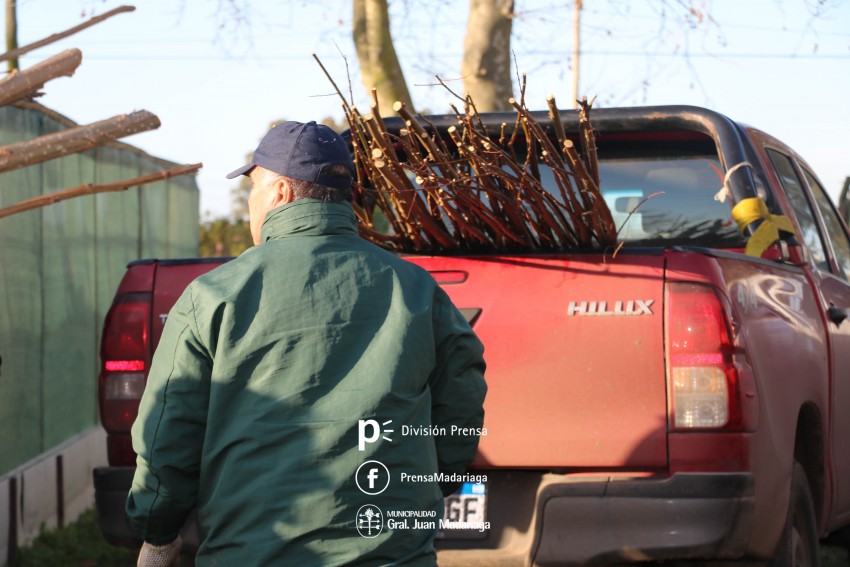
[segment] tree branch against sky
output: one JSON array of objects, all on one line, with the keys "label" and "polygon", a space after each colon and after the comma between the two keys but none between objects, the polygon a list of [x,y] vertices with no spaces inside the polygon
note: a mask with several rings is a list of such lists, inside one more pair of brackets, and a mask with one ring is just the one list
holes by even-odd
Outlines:
[{"label": "tree branch against sky", "polygon": [[[713,107],[715,86],[705,84],[697,62],[708,56],[721,58],[728,45],[727,31],[754,23],[718,18],[714,0],[636,0],[628,3],[614,0],[583,0],[581,61],[573,61],[573,1],[544,3],[527,0],[470,0],[465,14],[458,8],[459,0],[430,0],[414,3],[403,0],[350,0],[351,44],[357,56],[359,77],[364,89],[354,95],[365,108],[371,88],[377,88],[381,110],[386,115],[397,99],[409,106],[439,112],[447,111],[428,102],[441,87],[433,87],[435,75],[463,83],[463,92],[471,94],[479,111],[505,110],[516,87],[512,82],[518,71],[528,73],[531,93],[536,87],[551,92],[569,92],[576,66],[580,64],[578,95],[598,96],[600,106],[646,104],[651,90],[669,81],[673,73]],[[812,45],[817,49],[817,23],[828,16],[841,0],[773,0],[774,9],[780,13],[792,4],[806,4],[810,17],[792,50],[796,53]],[[612,74],[600,63],[608,55],[633,59],[628,75]],[[252,0],[218,0],[243,18]],[[561,76],[560,84],[536,85],[537,75],[552,75],[552,68]],[[408,83],[403,68],[430,77],[427,82],[420,79]],[[446,57],[447,49],[461,52],[460,60]],[[281,0],[278,5],[295,6],[298,2]],[[338,47],[343,54],[349,50],[342,41]],[[513,69],[512,47],[518,69]],[[340,18],[339,25],[346,26],[345,18]],[[341,85],[346,77],[336,77]],[[569,96],[562,98],[569,107]],[[798,27],[802,22],[788,22]]]},{"label": "tree branch against sky", "polygon": [[[351,45],[359,63],[357,77],[365,88],[359,95],[368,101],[371,88],[377,88],[381,106],[387,113],[396,99],[412,107],[423,107],[422,101],[416,100],[425,85],[420,79],[407,83],[405,68],[429,75],[463,79],[465,92],[471,92],[481,110],[503,109],[516,86],[511,84],[517,70],[529,74],[531,86],[538,71],[556,69],[567,88],[574,79],[566,77],[580,62],[572,61],[572,19],[575,0],[543,3],[531,0],[469,0],[468,11],[460,10],[461,0],[353,0],[325,5],[325,11],[341,10],[343,15],[320,22],[299,21],[299,14],[311,3],[303,0],[215,0],[216,42],[248,45],[259,20],[270,30],[271,16],[283,12],[303,26],[350,26]],[[678,65],[694,89],[711,99],[693,59],[695,53],[718,53],[727,46],[726,31],[742,25],[740,21],[721,21],[716,18],[717,6],[713,0],[584,0],[583,13],[610,13],[602,27],[584,16],[582,23],[582,59],[598,58],[606,53],[623,56],[617,45],[637,44],[630,57],[644,59],[634,65],[630,77],[618,77],[614,89],[595,79],[599,69],[582,70],[579,89],[582,94],[598,95],[601,105],[636,104],[646,100],[648,89]],[[811,17],[805,22],[789,22],[789,26],[805,26],[794,52],[817,46],[817,22],[828,17],[846,0],[770,0],[777,13],[795,5],[804,5]],[[460,60],[446,57],[446,49],[455,46],[462,52]],[[518,69],[512,69],[511,46],[517,55]],[[339,47],[344,54],[350,50],[342,42]],[[185,7],[190,0],[180,0],[178,6]],[[466,29],[462,36],[455,31],[462,26]]]},{"label": "tree branch against sky", "polygon": [[[367,111],[371,93],[363,86],[352,36],[352,3],[299,0],[179,0],[175,2],[140,2],[135,13],[21,58],[24,69],[64,49],[79,47],[85,59],[73,81],[52,82],[41,101],[83,124],[127,108],[151,108],[164,120],[162,131],[133,138],[132,143],[171,160],[206,163],[198,178],[202,191],[202,209],[228,214],[232,182],[223,178],[254,146],[272,120],[282,116],[303,120],[343,113],[337,96],[311,56],[315,51],[348,98],[363,111]],[[844,72],[850,59],[850,3],[846,0],[749,0],[735,3],[682,0],[585,0],[581,18],[580,94],[597,97],[597,106],[692,104],[708,107],[763,128],[782,139],[800,140],[798,148],[833,191],[841,188],[850,158],[839,141],[850,126],[850,110],[840,96],[850,90],[850,77]],[[455,93],[463,93],[461,68],[469,0],[388,0],[392,40],[416,110],[444,113],[455,100],[434,78],[439,74]],[[544,108],[546,95],[553,93],[564,108],[570,106],[573,0],[515,0],[510,43],[519,73],[528,73],[526,99],[531,107]],[[124,0],[17,0],[21,43],[33,42],[92,15],[120,5]],[[803,120],[791,109],[812,98],[819,101]],[[244,19],[248,21],[235,30],[225,26]],[[667,4],[662,23],[657,7]]]}]

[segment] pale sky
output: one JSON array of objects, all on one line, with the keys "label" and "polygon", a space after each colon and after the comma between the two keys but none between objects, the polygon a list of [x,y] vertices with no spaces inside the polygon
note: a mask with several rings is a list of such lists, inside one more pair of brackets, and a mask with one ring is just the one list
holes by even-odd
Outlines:
[{"label": "pale sky", "polygon": [[[122,139],[158,157],[181,163],[205,163],[198,177],[202,214],[223,215],[230,212],[230,189],[237,184],[223,176],[243,163],[273,121],[284,118],[305,121],[330,116],[343,118],[339,100],[310,54],[316,52],[340,84],[345,87],[347,58],[355,104],[366,107],[368,98],[359,78],[351,34],[350,0],[252,0],[246,23],[226,12],[228,0],[143,0],[135,9],[22,58],[24,68],[72,46],[83,50],[83,62],[75,76],[48,82],[40,102],[82,124],[145,108],[159,116],[163,125],[156,131]],[[687,104],[707,107],[764,130],[787,143],[806,159],[834,198],[850,172],[850,0],[783,0],[706,0],[712,20],[686,22],[669,11],[662,21],[663,3],[658,0],[583,0],[579,93],[598,98],[597,107]],[[467,16],[467,0],[391,0],[393,31],[399,56],[417,108],[448,113],[451,99],[433,77],[458,78]],[[553,92],[564,109],[572,93],[572,2],[517,0],[513,44],[520,71],[528,73],[527,103],[531,109],[545,109],[545,97]],[[123,4],[112,0],[19,0],[19,44],[25,45]]]}]

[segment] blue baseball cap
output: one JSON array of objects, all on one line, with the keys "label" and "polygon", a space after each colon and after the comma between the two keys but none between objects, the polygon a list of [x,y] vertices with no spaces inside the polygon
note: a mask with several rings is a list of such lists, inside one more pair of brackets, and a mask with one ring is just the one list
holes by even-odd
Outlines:
[{"label": "blue baseball cap", "polygon": [[343,190],[350,188],[352,178],[328,175],[326,170],[330,165],[345,165],[353,176],[354,167],[348,147],[342,137],[329,127],[312,121],[305,123],[286,121],[271,128],[261,141],[255,151],[251,162],[229,173],[226,177],[231,179],[241,175],[248,175],[256,165],[287,177],[315,183]]}]

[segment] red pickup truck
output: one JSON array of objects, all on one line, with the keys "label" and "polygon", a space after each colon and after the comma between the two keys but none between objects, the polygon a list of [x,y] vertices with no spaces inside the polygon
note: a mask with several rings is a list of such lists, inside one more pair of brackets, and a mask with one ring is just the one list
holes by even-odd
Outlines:
[{"label": "red pickup truck", "polygon": [[[778,565],[818,565],[818,540],[829,535],[839,543],[850,531],[850,326],[850,240],[847,228],[809,166],[792,150],[773,137],[704,108],[676,106],[594,110],[602,190],[625,244],[620,250],[449,256],[411,256],[407,259],[429,270],[467,316],[487,348],[486,430],[472,468],[487,480],[448,503],[447,516],[454,520],[487,520],[482,529],[444,529],[438,541],[440,565],[554,565],[658,560],[771,559]],[[189,281],[227,259],[195,259],[131,262],[105,322],[99,407],[108,438],[109,467],[95,470],[96,503],[105,535],[113,542],[132,542],[122,511],[135,464],[129,433],[145,383],[145,375],[169,309]],[[784,215],[793,224],[758,257],[743,253],[754,228],[776,219],[763,212],[741,234],[731,208],[747,198],[763,203],[772,215]],[[487,125],[513,124],[514,115],[483,115]],[[439,133],[457,121],[449,116],[429,118]],[[578,132],[577,118],[564,116],[566,132]],[[551,130],[545,114],[534,117]],[[403,125],[388,119],[389,129]]]}]

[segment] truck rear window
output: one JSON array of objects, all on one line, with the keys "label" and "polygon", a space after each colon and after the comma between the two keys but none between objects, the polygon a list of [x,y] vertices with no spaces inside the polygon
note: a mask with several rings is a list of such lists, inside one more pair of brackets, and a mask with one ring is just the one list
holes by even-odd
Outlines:
[{"label": "truck rear window", "polygon": [[664,246],[674,244],[713,247],[733,247],[743,245],[743,240],[731,215],[730,201],[722,203],[714,199],[722,186],[722,176],[719,162],[708,156],[667,156],[656,158],[626,158],[600,162],[600,182],[603,196],[611,211],[619,230],[619,239],[631,245]]},{"label": "truck rear window", "polygon": [[[601,191],[618,229],[618,239],[627,247],[666,247],[680,245],[719,248],[736,248],[745,246],[745,242],[731,215],[732,202],[715,200],[723,185],[723,172],[713,140],[698,132],[684,131],[679,132],[625,133],[606,133],[597,138]],[[542,185],[557,201],[563,202],[551,171],[540,161],[539,167]],[[513,146],[515,156],[525,156],[526,148],[521,141]],[[393,232],[389,226],[376,223],[375,228],[382,232]],[[411,181],[416,185],[413,172],[408,172]]]},{"label": "truck rear window", "polygon": [[[622,143],[615,144],[613,150],[606,152],[604,141],[599,140],[599,170],[601,190],[619,230],[619,239],[629,246],[662,246],[683,245],[721,248],[744,246],[744,241],[731,215],[731,204],[728,200],[722,203],[714,199],[723,186],[722,168],[715,154],[707,151],[706,144],[683,143],[676,144],[647,142],[639,150],[631,150]],[[551,173],[540,168],[543,185],[554,195],[558,193]]]}]

